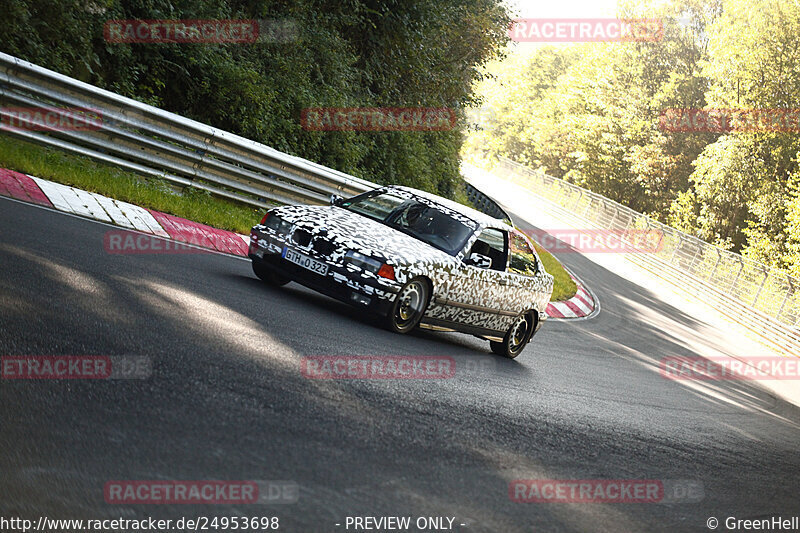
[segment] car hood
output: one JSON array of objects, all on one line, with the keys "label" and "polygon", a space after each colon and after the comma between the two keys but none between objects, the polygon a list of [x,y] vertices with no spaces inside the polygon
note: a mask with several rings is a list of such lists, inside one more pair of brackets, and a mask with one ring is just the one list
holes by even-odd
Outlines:
[{"label": "car hood", "polygon": [[457,261],[454,257],[432,246],[391,227],[340,207],[330,206],[283,206],[271,211],[286,221],[304,229],[317,236],[323,236],[335,244],[340,250],[353,249],[361,253],[386,260],[397,265],[413,264],[425,261],[450,262]]}]

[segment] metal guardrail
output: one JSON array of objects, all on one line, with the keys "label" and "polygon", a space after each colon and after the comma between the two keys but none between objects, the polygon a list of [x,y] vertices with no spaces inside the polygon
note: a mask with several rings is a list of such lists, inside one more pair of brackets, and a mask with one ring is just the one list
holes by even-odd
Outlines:
[{"label": "metal guardrail", "polygon": [[[0,52],[0,133],[87,157],[147,176],[164,179],[179,187],[191,187],[256,207],[269,207],[270,203],[289,204],[293,203],[326,204],[331,194],[350,196],[375,188],[377,184],[274,149],[236,135],[96,87]],[[97,129],[37,131],[2,126],[13,118],[9,108],[49,108],[60,117],[68,117],[78,109],[94,110],[101,117]],[[509,216],[484,195],[467,187],[470,199],[478,209],[492,216],[503,218]]]},{"label": "metal guardrail", "polygon": [[786,353],[800,355],[800,330],[797,326],[800,319],[800,280],[718,247],[656,221],[645,215],[590,191],[562,180],[528,168],[505,158],[501,158],[499,164],[492,170],[493,174],[519,184],[558,207],[561,215],[590,227],[623,231],[632,229],[657,230],[661,234],[658,251],[651,253],[638,253],[626,254],[626,258],[655,274],[676,284],[688,287],[729,317],[745,325],[773,346]]},{"label": "metal guardrail", "polygon": [[[326,203],[331,194],[350,196],[374,188],[376,184],[276,150],[264,145],[76,80],[0,52],[0,104],[4,107],[54,107],[67,117],[75,108],[92,109],[101,114],[102,122],[98,129],[82,130],[35,131],[2,127],[2,133],[88,157],[148,176],[164,179],[178,186],[196,188],[257,207],[267,207],[272,203]],[[784,346],[798,346],[800,335],[796,327],[800,318],[800,280],[779,272],[659,223],[644,215],[584,189],[504,159],[496,170],[513,181],[518,181],[536,193],[599,227],[613,229],[658,229],[664,234],[661,250],[654,254],[633,254],[663,273],[665,266],[673,274],[701,289],[710,297],[736,310],[738,319]],[[490,214],[495,210],[479,198],[472,198],[477,206]],[[0,108],[0,123],[11,118],[7,110]]]},{"label": "metal guardrail", "polygon": [[[0,52],[0,104],[4,107],[53,107],[60,116],[68,116],[75,108],[92,109],[100,114],[103,122],[98,129],[79,131],[33,131],[29,129],[1,128],[4,134],[85,156],[148,176],[161,178],[181,187],[192,187],[258,207],[267,207],[272,203],[326,203],[331,194],[350,196],[375,188],[376,184],[273,149],[267,146],[87,84]],[[7,110],[0,110],[0,122],[7,122],[11,117]]]}]

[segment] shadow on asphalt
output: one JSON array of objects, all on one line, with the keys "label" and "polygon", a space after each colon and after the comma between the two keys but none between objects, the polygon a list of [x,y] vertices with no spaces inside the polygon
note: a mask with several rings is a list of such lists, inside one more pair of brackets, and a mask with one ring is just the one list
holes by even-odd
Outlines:
[{"label": "shadow on asphalt", "polygon": [[[531,531],[531,523],[548,531],[623,530],[676,531],[724,507],[744,516],[798,508],[793,490],[776,490],[775,480],[800,469],[796,452],[798,409],[770,395],[754,382],[717,382],[699,390],[658,380],[660,357],[695,354],[695,347],[724,335],[615,274],[575,254],[568,263],[600,297],[603,311],[590,321],[548,323],[518,360],[508,361],[488,355],[486,343],[467,336],[423,332],[401,337],[367,323],[356,309],[298,287],[270,288],[249,275],[248,263],[217,255],[111,256],[102,250],[105,227],[26,206],[0,209],[0,351],[5,354],[145,354],[154,358],[154,376],[149,380],[3,382],[0,391],[1,416],[0,509],[4,515],[97,518],[107,516],[239,515],[244,511],[235,505],[199,506],[108,505],[102,498],[107,480],[184,479],[292,479],[301,485],[301,505],[247,512],[280,514],[282,530],[335,531],[334,522],[347,515],[454,515],[470,522],[470,531]],[[558,506],[515,503],[508,498],[509,481],[521,478],[577,479],[583,478],[701,479],[707,488],[707,499],[695,505]],[[325,381],[304,379],[298,370],[300,356],[323,354],[443,355],[496,362],[487,372],[470,371],[452,380]],[[633,406],[618,399],[629,389],[649,386],[654,396]],[[713,422],[718,413],[728,414],[735,431],[723,432]],[[743,437],[752,424],[770,431]],[[648,424],[626,420],[634,408]],[[671,409],[682,410],[679,426],[670,417]],[[652,371],[653,379],[634,371],[640,366]],[[626,382],[631,375],[646,384]]]}]

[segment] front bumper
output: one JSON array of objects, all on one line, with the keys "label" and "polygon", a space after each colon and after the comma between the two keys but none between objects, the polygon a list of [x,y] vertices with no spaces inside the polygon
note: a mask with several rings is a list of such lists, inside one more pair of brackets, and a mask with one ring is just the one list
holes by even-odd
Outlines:
[{"label": "front bumper", "polygon": [[[388,314],[396,296],[401,287],[399,283],[384,278],[380,278],[353,265],[335,261],[324,255],[317,252],[310,246],[300,246],[284,236],[271,234],[267,231],[259,231],[258,226],[252,229],[248,255],[255,264],[261,265],[280,275],[288,278],[320,293],[356,307],[384,316]],[[322,275],[291,262],[282,257],[284,246],[329,266],[327,273]]]}]

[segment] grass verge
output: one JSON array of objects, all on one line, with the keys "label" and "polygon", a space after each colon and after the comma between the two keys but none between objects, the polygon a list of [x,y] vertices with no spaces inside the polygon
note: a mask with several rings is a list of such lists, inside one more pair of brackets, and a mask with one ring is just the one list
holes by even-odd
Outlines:
[{"label": "grass verge", "polygon": [[[0,134],[0,167],[20,172],[92,192],[222,229],[248,234],[251,228],[263,215],[263,211],[212,196],[206,192],[188,188],[180,194],[175,192],[167,181],[146,177],[83,157],[48,148]],[[558,260],[534,243],[547,272],[554,276],[554,289],[551,302],[571,298],[578,288]]]},{"label": "grass verge", "polygon": [[20,172],[103,195],[143,207],[160,211],[218,228],[249,234],[250,228],[264,215],[261,210],[212,196],[204,191],[188,188],[177,194],[166,181],[143,176],[86,158],[55,150],[0,134],[0,167]]},{"label": "grass verge", "polygon": [[569,299],[575,295],[577,291],[577,286],[575,282],[557,259],[551,254],[534,242],[534,247],[548,273],[554,276],[554,289],[551,297],[551,301],[561,301]]}]

